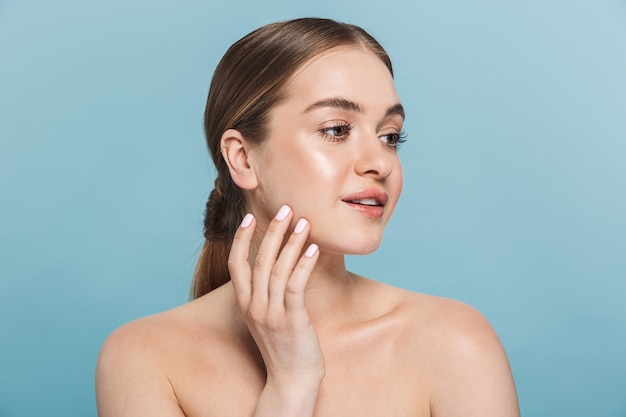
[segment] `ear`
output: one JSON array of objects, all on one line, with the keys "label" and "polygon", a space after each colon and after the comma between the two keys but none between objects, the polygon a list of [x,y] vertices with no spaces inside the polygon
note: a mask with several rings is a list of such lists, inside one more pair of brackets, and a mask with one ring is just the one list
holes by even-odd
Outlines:
[{"label": "ear", "polygon": [[258,185],[256,173],[251,164],[250,152],[252,144],[237,130],[233,129],[228,129],[223,133],[220,143],[222,156],[228,167],[232,178],[236,185],[243,189],[248,190],[255,189]]}]

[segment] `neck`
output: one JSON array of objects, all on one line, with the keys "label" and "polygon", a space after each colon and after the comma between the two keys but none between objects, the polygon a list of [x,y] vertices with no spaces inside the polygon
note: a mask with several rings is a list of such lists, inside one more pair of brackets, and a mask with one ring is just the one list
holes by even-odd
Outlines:
[{"label": "neck", "polygon": [[[305,293],[305,303],[312,322],[318,331],[325,328],[330,328],[340,325],[345,318],[347,309],[353,302],[356,289],[359,282],[355,275],[346,270],[344,256],[343,254],[326,253],[322,251],[310,276]],[[263,216],[258,216],[256,232],[253,238],[249,253],[249,263],[253,265],[263,237],[268,226],[269,220],[265,221]],[[284,245],[287,239],[285,235]]]},{"label": "neck", "polygon": [[345,269],[344,255],[340,255],[320,253],[320,256],[310,277],[305,294],[305,302],[314,326],[319,330],[339,325],[344,319],[349,306],[353,303],[355,292],[358,282],[354,275]]},{"label": "neck", "polygon": [[[308,281],[305,293],[305,303],[312,322],[317,329],[339,325],[345,316],[348,307],[352,304],[354,295],[358,282],[354,274],[346,270],[344,256],[340,254],[332,254],[321,252]],[[254,240],[249,255],[250,264],[254,265],[258,245]]]}]

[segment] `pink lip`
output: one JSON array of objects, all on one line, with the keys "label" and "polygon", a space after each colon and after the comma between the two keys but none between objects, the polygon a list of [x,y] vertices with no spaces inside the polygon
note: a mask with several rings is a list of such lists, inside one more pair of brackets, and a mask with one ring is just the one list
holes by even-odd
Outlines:
[{"label": "pink lip", "polygon": [[347,196],[341,199],[345,202],[350,202],[365,199],[374,199],[377,203],[381,205],[385,205],[388,199],[388,194],[384,191],[377,189],[366,189],[368,190],[363,190]]},{"label": "pink lip", "polygon": [[[388,194],[382,190],[374,189],[367,189],[347,196],[341,199],[342,201],[352,208],[359,211],[362,214],[368,217],[378,218],[383,216],[384,206],[388,199]],[[356,203],[354,202],[363,199],[373,199],[378,205],[373,206]]]}]

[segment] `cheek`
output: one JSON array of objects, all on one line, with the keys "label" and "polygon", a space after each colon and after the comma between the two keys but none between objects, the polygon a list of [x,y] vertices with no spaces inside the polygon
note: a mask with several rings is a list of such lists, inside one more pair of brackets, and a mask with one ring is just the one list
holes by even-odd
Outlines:
[{"label": "cheek", "polygon": [[299,166],[302,171],[301,174],[308,183],[327,187],[332,184],[338,184],[336,183],[330,183],[326,181],[337,181],[344,171],[345,169],[341,161],[336,155],[312,151],[308,151],[306,158]]},{"label": "cheek", "polygon": [[301,146],[287,146],[280,149],[276,149],[274,153],[263,161],[263,166],[260,172],[259,180],[260,190],[265,199],[264,201],[272,206],[286,203],[294,205],[305,203],[311,204],[311,198],[321,197],[320,192],[327,192],[332,186],[338,183],[339,170],[338,163],[332,156]]},{"label": "cheek", "polygon": [[393,199],[393,204],[392,208],[394,209],[400,197],[402,191],[404,178],[403,177],[402,167],[398,160],[394,168],[392,175],[388,179],[388,184],[390,195]]},{"label": "cheek", "polygon": [[398,178],[397,180],[398,194],[400,194],[402,190],[403,186],[404,179],[403,174],[402,166],[400,162],[398,162],[397,167],[397,172]]},{"label": "cheek", "polygon": [[282,165],[279,177],[275,179],[274,185],[283,188],[279,191],[281,200],[293,207],[296,217],[305,217],[312,221],[317,220],[319,215],[333,209],[341,193],[341,188],[344,183],[342,175],[343,173],[341,161],[335,156],[312,149],[300,149],[290,155],[289,163]]},{"label": "cheek", "polygon": [[[319,144],[320,139],[303,133],[300,137],[295,137],[287,151],[285,158],[288,159],[290,168],[289,176],[285,177],[290,181],[297,179],[301,182],[310,186],[321,186],[323,181],[331,179],[337,179],[345,169],[346,160],[337,149],[333,149],[327,145]],[[327,188],[329,183],[325,183]]]},{"label": "cheek", "polygon": [[283,180],[286,186],[289,190],[289,194],[287,197],[295,203],[304,203],[310,208],[316,207],[322,203],[328,203],[329,198],[339,194],[338,188],[342,185],[342,169],[338,160],[330,155],[320,153],[313,150],[309,150],[300,154],[303,158],[295,158],[293,159],[289,170],[284,172]]}]

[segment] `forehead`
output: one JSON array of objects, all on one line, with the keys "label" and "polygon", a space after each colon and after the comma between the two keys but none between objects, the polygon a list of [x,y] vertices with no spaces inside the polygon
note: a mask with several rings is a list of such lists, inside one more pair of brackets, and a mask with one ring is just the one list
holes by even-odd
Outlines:
[{"label": "forehead", "polygon": [[307,106],[314,102],[330,97],[344,97],[368,107],[376,102],[386,108],[399,102],[392,76],[385,64],[374,53],[363,47],[351,46],[339,46],[326,51],[312,58],[303,65],[294,73],[286,84],[286,101]]}]

